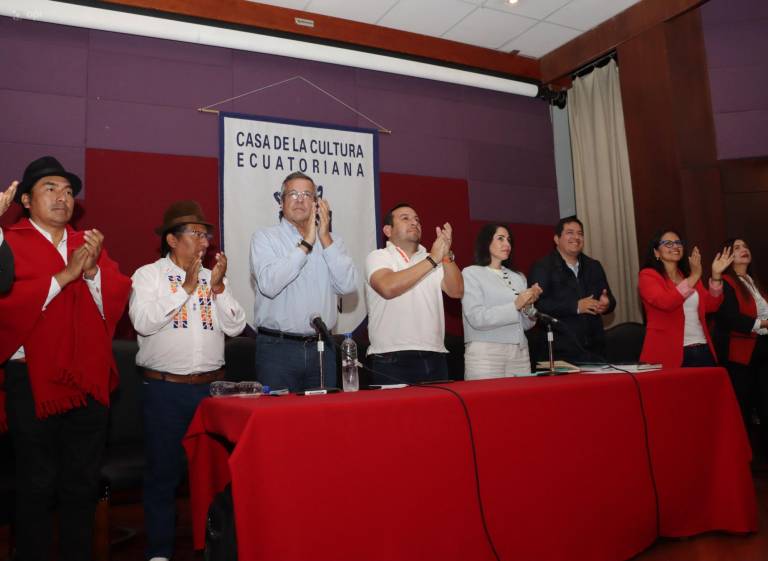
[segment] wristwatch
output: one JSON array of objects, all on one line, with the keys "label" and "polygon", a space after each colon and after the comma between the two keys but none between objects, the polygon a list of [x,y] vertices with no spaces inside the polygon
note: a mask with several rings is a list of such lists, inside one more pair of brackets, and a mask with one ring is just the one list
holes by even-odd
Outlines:
[{"label": "wristwatch", "polygon": [[304,247],[307,249],[307,253],[311,253],[313,249],[313,245],[307,242],[306,240],[302,239],[297,245],[297,247]]},{"label": "wristwatch", "polygon": [[431,264],[433,268],[437,268],[438,264],[431,256],[432,255],[427,255],[426,258],[427,261]]}]

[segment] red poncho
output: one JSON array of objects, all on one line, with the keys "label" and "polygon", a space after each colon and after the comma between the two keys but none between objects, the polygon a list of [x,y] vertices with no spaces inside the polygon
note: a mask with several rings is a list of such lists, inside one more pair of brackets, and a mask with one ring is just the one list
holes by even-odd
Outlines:
[{"label": "red poncho", "polygon": [[[98,260],[100,270],[104,317],[100,313],[84,280],[80,278],[70,283],[42,311],[51,283],[51,278],[66,266],[56,248],[25,217],[3,232],[13,252],[15,261],[15,280],[10,292],[0,297],[0,363],[5,362],[23,345],[38,418],[43,418],[85,405],[88,394],[108,406],[110,392],[117,386],[118,374],[113,357],[111,342],[115,327],[123,312],[130,292],[131,282],[103,250]],[[84,243],[84,235],[68,226],[67,251],[69,255]],[[5,410],[4,376],[0,369],[0,431],[7,430]]]}]

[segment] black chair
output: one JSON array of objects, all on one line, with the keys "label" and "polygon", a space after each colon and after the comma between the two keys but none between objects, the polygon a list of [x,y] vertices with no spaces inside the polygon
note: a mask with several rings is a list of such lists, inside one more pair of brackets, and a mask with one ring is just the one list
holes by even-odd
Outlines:
[{"label": "black chair", "polygon": [[120,376],[120,385],[111,397],[110,415],[102,477],[108,480],[113,491],[119,491],[140,486],[143,475],[144,465],[142,389],[143,381],[140,370],[135,363],[138,346],[135,341],[115,340],[112,345]]},{"label": "black chair", "polygon": [[255,358],[256,340],[254,336],[242,335],[240,336],[227,339],[225,347],[226,379],[235,382],[255,380]]},{"label": "black chair", "polygon": [[[128,528],[111,528],[109,517],[110,504],[116,494],[138,497],[142,486],[145,461],[143,438],[142,377],[140,371],[135,362],[138,349],[137,341],[115,340],[112,345],[120,377],[119,387],[111,396],[108,430],[104,455],[100,473],[101,481],[101,488],[94,529],[94,558],[98,561],[105,561],[109,559],[110,547],[136,536],[136,530]],[[113,530],[117,537],[112,537]]]},{"label": "black chair", "polygon": [[634,322],[627,322],[613,326],[605,331],[605,350],[606,360],[610,363],[635,363],[639,361],[645,334],[645,325]]},{"label": "black chair", "polygon": [[454,380],[461,381],[464,379],[464,373],[465,365],[464,360],[465,344],[463,335],[458,335],[446,334],[444,338],[444,344],[449,352],[446,358],[447,361],[449,377]]}]

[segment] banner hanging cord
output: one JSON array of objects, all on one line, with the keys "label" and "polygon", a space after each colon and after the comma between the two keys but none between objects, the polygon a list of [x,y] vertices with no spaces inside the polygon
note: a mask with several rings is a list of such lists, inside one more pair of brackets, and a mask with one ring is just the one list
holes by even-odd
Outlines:
[{"label": "banner hanging cord", "polygon": [[293,77],[270,84],[239,95],[226,99],[217,102],[197,109],[199,112],[208,113],[219,114],[219,110],[212,109],[219,105],[245,97],[264,90],[290,82],[298,79],[308,84],[369,122],[376,126],[379,132],[385,134],[392,134],[392,131],[372,119],[324,89],[302,76],[293,76]]}]

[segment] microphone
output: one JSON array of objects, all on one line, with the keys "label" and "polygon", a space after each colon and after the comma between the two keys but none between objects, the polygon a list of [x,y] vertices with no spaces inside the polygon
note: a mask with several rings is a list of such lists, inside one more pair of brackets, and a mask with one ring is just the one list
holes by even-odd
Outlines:
[{"label": "microphone", "polygon": [[327,344],[332,345],[333,341],[332,336],[329,330],[318,313],[313,313],[310,318],[310,324],[321,337]]},{"label": "microphone", "polygon": [[556,325],[560,323],[560,320],[554,317],[539,311],[532,304],[523,309],[525,314],[532,319],[536,319],[541,321],[542,323]]}]

